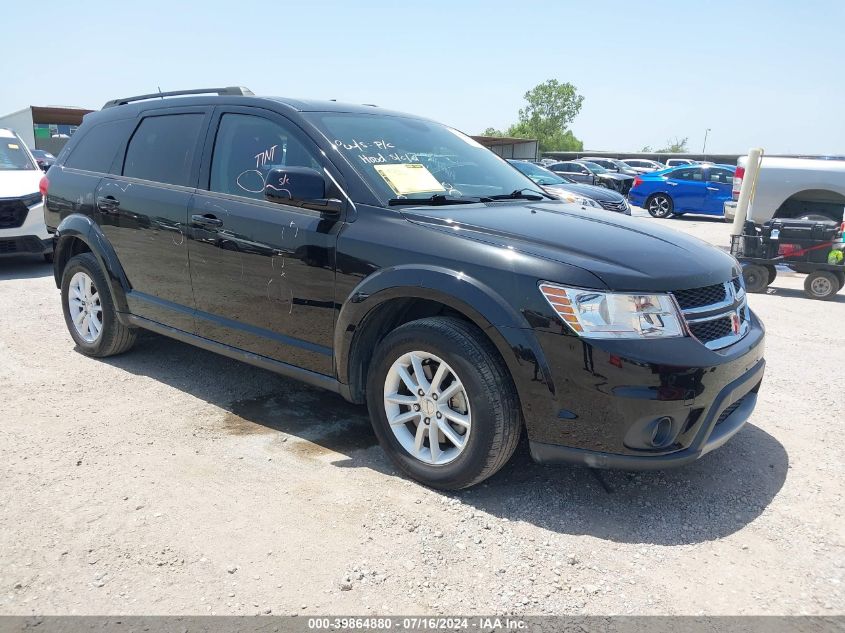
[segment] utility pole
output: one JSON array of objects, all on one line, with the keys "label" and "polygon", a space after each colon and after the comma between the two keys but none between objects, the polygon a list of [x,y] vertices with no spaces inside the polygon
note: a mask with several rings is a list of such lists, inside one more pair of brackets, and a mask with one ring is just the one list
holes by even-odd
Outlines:
[{"label": "utility pole", "polygon": [[704,154],[706,159],[706,151],[705,153],[708,135],[711,130],[711,128],[706,128],[702,151],[702,154]]}]

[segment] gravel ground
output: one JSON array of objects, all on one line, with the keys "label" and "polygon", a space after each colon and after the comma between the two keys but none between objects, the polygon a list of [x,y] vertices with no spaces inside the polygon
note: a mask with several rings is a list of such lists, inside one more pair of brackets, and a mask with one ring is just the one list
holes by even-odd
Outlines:
[{"label": "gravel ground", "polygon": [[[363,409],[296,382],[151,334],[143,335],[132,353],[102,361],[76,353],[64,325],[50,268],[37,260],[0,260],[0,391],[3,416],[0,437],[0,614],[423,614],[487,613],[548,614],[844,614],[845,526],[843,519],[843,393],[840,363],[845,345],[845,293],[828,303],[803,298],[801,276],[781,274],[768,294],[751,296],[751,303],[768,327],[768,371],[757,409],[746,428],[724,447],[684,469],[650,473],[596,472],[577,467],[542,467],[531,462],[524,445],[504,470],[480,487],[456,494],[437,493],[397,476],[378,447]],[[644,218],[726,245],[728,225],[719,222]]]}]

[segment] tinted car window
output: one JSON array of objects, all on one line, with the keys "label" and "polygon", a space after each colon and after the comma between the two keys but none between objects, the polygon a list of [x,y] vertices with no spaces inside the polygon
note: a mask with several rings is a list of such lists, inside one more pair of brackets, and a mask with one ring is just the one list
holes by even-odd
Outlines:
[{"label": "tinted car window", "polygon": [[127,118],[123,120],[111,121],[98,124],[88,130],[71,150],[67,159],[64,163],[67,167],[103,173],[109,172],[118,149],[130,132],[133,122]]},{"label": "tinted car window", "polygon": [[676,170],[670,173],[669,177],[673,179],[697,181],[703,181],[703,176],[701,168],[686,168]]},{"label": "tinted car window", "polygon": [[709,179],[711,182],[715,182],[723,184],[732,184],[734,176],[734,174],[729,170],[721,168],[710,168]]},{"label": "tinted car window", "polygon": [[130,139],[124,163],[123,175],[163,183],[188,186],[197,143],[204,116],[198,113],[146,117]]},{"label": "tinted car window", "polygon": [[209,187],[213,191],[263,199],[264,181],[267,172],[273,167],[296,166],[320,169],[320,165],[311,152],[306,149],[299,137],[285,126],[259,116],[235,114],[225,114],[221,119],[214,146]]}]

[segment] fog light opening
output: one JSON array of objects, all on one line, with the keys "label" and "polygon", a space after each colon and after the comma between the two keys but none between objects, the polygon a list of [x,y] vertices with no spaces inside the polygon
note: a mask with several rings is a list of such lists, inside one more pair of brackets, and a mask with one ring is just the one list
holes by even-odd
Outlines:
[{"label": "fog light opening", "polygon": [[653,447],[659,448],[665,446],[673,439],[672,434],[672,418],[665,416],[655,420],[652,426],[651,443]]}]

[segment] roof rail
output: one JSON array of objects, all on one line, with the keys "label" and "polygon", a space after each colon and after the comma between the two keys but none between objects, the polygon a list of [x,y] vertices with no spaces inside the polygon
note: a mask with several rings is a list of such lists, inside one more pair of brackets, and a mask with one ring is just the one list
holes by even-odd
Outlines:
[{"label": "roof rail", "polygon": [[255,95],[252,91],[244,87],[224,87],[222,88],[211,88],[160,92],[111,100],[105,103],[103,109],[138,101],[174,96],[206,94],[248,96]]}]

